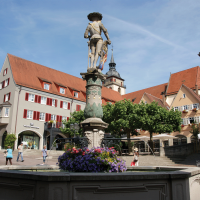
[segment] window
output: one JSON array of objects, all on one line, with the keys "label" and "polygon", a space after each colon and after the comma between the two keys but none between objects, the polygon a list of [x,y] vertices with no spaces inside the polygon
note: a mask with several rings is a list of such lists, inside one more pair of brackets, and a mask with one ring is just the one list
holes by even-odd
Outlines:
[{"label": "window", "polygon": [[174,111],[178,110],[178,107],[174,107]]},{"label": "window", "polygon": [[60,92],[61,94],[65,94],[65,89],[64,88],[60,88]]},{"label": "window", "polygon": [[81,105],[76,105],[76,111],[80,111],[81,109]]},{"label": "window", "polygon": [[5,82],[4,87],[7,87],[8,85],[8,79],[6,79]]},{"label": "window", "polygon": [[56,107],[55,106],[55,99],[52,99],[52,106]]},{"label": "window", "polygon": [[9,115],[9,108],[5,108],[5,115],[3,116],[8,117]]},{"label": "window", "polygon": [[190,117],[189,120],[190,125],[191,124],[194,123],[194,117]]},{"label": "window", "polygon": [[3,75],[4,77],[7,73],[8,68],[6,68],[3,73]]},{"label": "window", "polygon": [[184,110],[188,110],[188,105],[184,105],[183,108]]},{"label": "window", "polygon": [[9,100],[9,94],[6,94],[4,98],[5,98],[4,102],[5,102]]},{"label": "window", "polygon": [[27,110],[27,119],[33,119],[33,111]]},{"label": "window", "polygon": [[67,118],[63,116],[62,119],[62,121],[67,119]]},{"label": "window", "polygon": [[2,81],[0,84],[0,89],[2,89]]},{"label": "window", "polygon": [[66,109],[67,109],[67,102],[63,102],[63,108]]},{"label": "window", "polygon": [[145,104],[147,104],[147,101],[145,101]]},{"label": "window", "polygon": [[56,115],[51,114],[53,115],[51,115],[51,120],[56,121]]},{"label": "window", "polygon": [[44,84],[44,89],[49,90],[50,86],[49,84],[45,83]]},{"label": "window", "polygon": [[46,97],[41,97],[41,104],[47,105],[46,104]]},{"label": "window", "polygon": [[183,94],[183,98],[186,98],[186,94]]},{"label": "window", "polygon": [[45,113],[40,112],[40,116],[39,120],[44,121],[45,121]]},{"label": "window", "polygon": [[74,92],[74,97],[78,98],[78,92]]},{"label": "window", "polygon": [[198,109],[198,104],[196,103],[197,104],[193,104],[193,110],[194,108]]},{"label": "window", "polygon": [[33,94],[29,94],[28,101],[34,102],[35,95]]}]

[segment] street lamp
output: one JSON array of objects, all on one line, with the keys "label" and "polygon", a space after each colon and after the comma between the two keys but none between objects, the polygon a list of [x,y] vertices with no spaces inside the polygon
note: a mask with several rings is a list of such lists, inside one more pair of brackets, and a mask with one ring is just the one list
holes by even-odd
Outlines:
[{"label": "street lamp", "polygon": [[[79,124],[77,123],[73,123],[75,124],[70,124],[70,130],[74,132],[74,140],[75,138],[75,133],[78,132],[79,128]],[[74,141],[74,148],[75,146],[75,139]]]}]

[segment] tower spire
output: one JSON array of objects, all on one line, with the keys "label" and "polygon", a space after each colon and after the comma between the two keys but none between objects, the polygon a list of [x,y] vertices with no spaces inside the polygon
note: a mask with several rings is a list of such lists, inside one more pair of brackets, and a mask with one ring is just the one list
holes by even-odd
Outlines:
[{"label": "tower spire", "polygon": [[112,46],[112,50],[111,48],[112,52],[111,59],[109,65],[109,70],[114,69],[112,70],[117,70],[115,69],[116,63],[114,62],[113,49],[113,44]]}]

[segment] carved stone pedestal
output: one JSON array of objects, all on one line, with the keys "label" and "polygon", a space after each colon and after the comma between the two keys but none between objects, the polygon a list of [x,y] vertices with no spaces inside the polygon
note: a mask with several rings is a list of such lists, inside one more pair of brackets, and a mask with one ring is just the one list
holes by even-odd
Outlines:
[{"label": "carved stone pedestal", "polygon": [[88,148],[91,149],[93,147],[100,147],[102,140],[104,137],[104,129],[108,127],[108,124],[104,122],[99,118],[89,118],[85,120],[81,123],[82,128],[83,127],[85,135],[88,139]]}]

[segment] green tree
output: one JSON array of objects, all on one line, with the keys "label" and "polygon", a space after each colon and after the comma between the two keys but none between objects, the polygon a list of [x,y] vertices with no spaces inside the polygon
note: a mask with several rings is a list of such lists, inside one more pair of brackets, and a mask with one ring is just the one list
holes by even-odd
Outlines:
[{"label": "green tree", "polygon": [[171,109],[170,111],[163,107],[159,106],[157,102],[153,101],[152,103],[148,104],[146,104],[142,102],[139,107],[140,107],[140,115],[141,127],[144,131],[145,130],[149,131],[150,135],[150,144],[151,148],[153,148],[153,144],[152,139],[153,133],[164,133],[168,132],[169,133],[175,131],[180,131],[181,127],[180,128],[181,122],[181,112],[177,111],[178,110],[174,111],[174,109]]},{"label": "green tree", "polygon": [[[84,111],[80,110],[81,111],[76,111],[71,114],[71,116],[68,121],[64,120],[63,119],[64,128],[62,127],[60,127],[61,132],[65,134],[69,134],[67,135],[72,136],[74,135],[74,132],[70,130],[70,124],[78,123],[79,125],[80,126],[80,123],[85,120],[84,113]],[[79,131],[75,134],[82,136],[83,134],[83,129],[80,127]]]},{"label": "green tree", "polygon": [[4,146],[6,149],[9,145],[11,148],[12,150],[14,146],[14,142],[15,142],[17,138],[16,138],[15,134],[7,134],[7,135],[4,142]]},{"label": "green tree", "polygon": [[[104,121],[109,124],[108,128],[106,130],[107,134],[109,132],[114,135],[116,136],[120,136],[125,133],[127,135],[127,139],[130,139],[130,136],[137,133],[135,130],[141,126],[139,115],[139,106],[138,104],[134,104],[129,100],[124,99],[124,100],[116,102],[115,104],[110,104],[108,103],[107,105],[103,106],[103,121]],[[132,141],[128,140],[128,148],[130,153],[132,151],[131,146],[131,142]]]},{"label": "green tree", "polygon": [[192,133],[195,141],[195,152],[198,152],[198,148],[197,144],[198,140],[199,129],[199,127],[200,129],[199,124],[194,124],[196,123],[192,124],[191,129],[192,127],[192,131],[189,132]]}]

